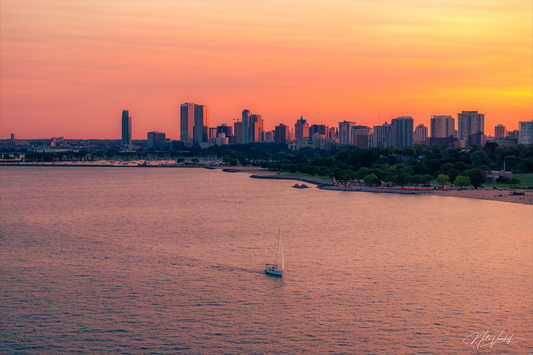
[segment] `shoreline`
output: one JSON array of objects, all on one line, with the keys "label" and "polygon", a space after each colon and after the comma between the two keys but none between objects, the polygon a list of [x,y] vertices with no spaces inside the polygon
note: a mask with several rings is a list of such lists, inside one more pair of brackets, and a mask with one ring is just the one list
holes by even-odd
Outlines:
[{"label": "shoreline", "polygon": [[[23,167],[99,167],[122,168],[199,168],[214,170],[220,170],[233,173],[251,173],[251,178],[266,179],[291,180],[299,181],[316,185],[320,190],[334,191],[357,192],[388,193],[415,195],[429,195],[449,197],[465,198],[513,203],[533,206],[533,190],[523,189],[513,189],[503,188],[491,189],[487,188],[481,189],[443,190],[413,190],[389,189],[379,189],[364,187],[346,187],[341,185],[335,186],[328,182],[319,178],[296,176],[278,175],[270,171],[266,171],[259,167],[253,167],[235,168],[224,166],[217,166],[217,167],[206,165],[189,166],[167,165],[127,165],[74,163],[0,163],[0,166]],[[512,195],[512,193],[517,191],[524,192],[524,195]]]},{"label": "shoreline", "polygon": [[[354,187],[334,186],[328,183],[320,182],[316,179],[304,177],[297,177],[277,175],[268,175],[252,175],[251,178],[268,179],[293,180],[315,184],[321,190],[335,191],[356,192],[387,193],[415,195],[431,195],[449,197],[465,198],[481,200],[496,201],[521,204],[533,206],[533,191],[526,189],[502,189],[504,188],[492,189],[487,188],[481,189],[443,190],[412,190],[390,189],[379,189],[364,187]],[[512,192],[524,192],[524,195],[512,195]]]}]

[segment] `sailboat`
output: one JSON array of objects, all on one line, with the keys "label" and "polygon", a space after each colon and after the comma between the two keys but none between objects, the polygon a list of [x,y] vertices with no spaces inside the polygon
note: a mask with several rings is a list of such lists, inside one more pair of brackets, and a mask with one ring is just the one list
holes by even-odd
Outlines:
[{"label": "sailboat", "polygon": [[284,258],[283,251],[280,234],[280,229],[278,232],[278,244],[275,262],[274,264],[267,264],[266,266],[265,273],[268,274],[281,277],[284,269]]}]

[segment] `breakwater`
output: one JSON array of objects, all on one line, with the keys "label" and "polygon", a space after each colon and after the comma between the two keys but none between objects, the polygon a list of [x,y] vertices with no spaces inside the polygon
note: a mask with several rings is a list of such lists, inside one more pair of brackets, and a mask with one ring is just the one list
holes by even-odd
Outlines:
[{"label": "breakwater", "polygon": [[306,177],[287,176],[279,175],[251,175],[250,178],[268,179],[295,180],[315,184],[318,188],[323,190],[342,191],[353,191],[364,192],[383,193],[406,194],[412,195],[427,194],[438,194],[440,191],[432,190],[413,190],[391,189],[380,189],[368,187],[355,186],[333,185],[333,184],[324,182],[324,180],[318,178]]}]

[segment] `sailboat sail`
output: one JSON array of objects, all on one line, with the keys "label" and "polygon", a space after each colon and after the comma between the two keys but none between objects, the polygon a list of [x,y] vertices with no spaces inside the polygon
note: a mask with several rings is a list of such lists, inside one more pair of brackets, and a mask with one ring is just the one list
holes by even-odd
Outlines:
[{"label": "sailboat sail", "polygon": [[281,270],[284,270],[284,257],[282,245],[281,240],[280,239],[280,243],[281,259]]}]

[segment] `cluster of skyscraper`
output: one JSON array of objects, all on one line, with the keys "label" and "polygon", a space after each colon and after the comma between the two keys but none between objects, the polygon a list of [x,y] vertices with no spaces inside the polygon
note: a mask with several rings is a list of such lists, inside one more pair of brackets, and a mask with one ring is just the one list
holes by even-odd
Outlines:
[{"label": "cluster of skyscraper", "polygon": [[[454,117],[447,115],[432,115],[430,121],[430,130],[421,123],[415,128],[412,116],[403,116],[392,119],[390,124],[386,122],[381,125],[371,127],[360,125],[350,121],[339,122],[338,127],[331,127],[321,124],[309,125],[303,117],[297,120],[292,130],[288,125],[280,124],[272,131],[265,131],[262,115],[252,113],[246,109],[242,111],[241,121],[236,120],[232,127],[225,124],[216,127],[209,127],[209,111],[207,106],[193,103],[185,103],[180,105],[180,141],[172,141],[172,146],[181,147],[199,146],[204,148],[214,144],[220,145],[236,143],[243,144],[258,142],[268,142],[285,143],[296,149],[307,146],[329,150],[338,146],[347,145],[362,147],[401,147],[411,146],[415,143],[430,145],[446,145],[460,147],[476,145],[484,145],[487,140],[506,145],[517,143],[531,144],[533,137],[533,121],[519,122],[520,130],[507,132],[504,125],[495,126],[495,137],[485,137],[484,126],[484,115],[475,111],[463,111],[457,114],[457,129]],[[124,148],[132,149],[131,132],[131,117],[126,109],[122,113],[122,144]],[[148,148],[153,149],[165,148],[165,132],[148,132]]]}]

